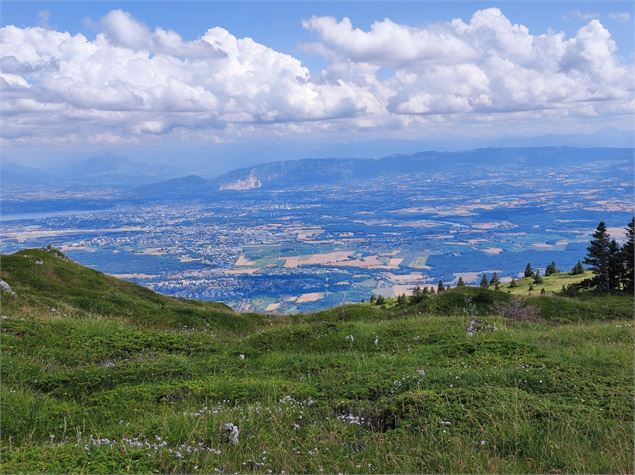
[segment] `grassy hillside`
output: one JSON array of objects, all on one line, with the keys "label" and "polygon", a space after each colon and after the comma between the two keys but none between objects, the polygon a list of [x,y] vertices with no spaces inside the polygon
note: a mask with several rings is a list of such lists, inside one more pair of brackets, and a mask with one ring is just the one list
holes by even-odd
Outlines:
[{"label": "grassy hillside", "polygon": [[[543,276],[543,283],[533,284],[533,277],[516,279],[516,287],[510,287],[509,283],[503,284],[501,289],[516,295],[539,295],[543,287],[548,295],[560,292],[562,287],[578,283],[591,277],[591,271],[587,271],[583,274],[573,275],[564,272],[553,274],[549,276]],[[528,289],[533,285],[533,291]]]},{"label": "grassy hillside", "polygon": [[102,316],[123,319],[135,324],[147,326],[170,327],[186,326],[191,327],[212,327],[222,331],[247,329],[253,327],[258,317],[237,314],[224,304],[180,299],[164,296],[138,285],[111,277],[68,260],[61,252],[51,248],[25,250],[1,258],[0,278],[9,283],[18,298],[3,298],[3,315],[16,314],[42,316],[42,312],[53,315],[64,315],[76,317]]},{"label": "grassy hillside", "polygon": [[[57,253],[31,250],[2,258],[1,276],[17,294],[2,293],[2,378],[0,408],[1,472],[75,472],[106,473],[153,472],[205,473],[250,472],[372,473],[415,472],[560,472],[633,473],[633,353],[632,298],[574,299],[554,296],[532,297],[523,303],[540,309],[537,321],[519,321],[491,314],[513,301],[511,294],[468,288],[442,293],[413,306],[382,309],[367,304],[341,307],[310,315],[268,317],[236,314],[223,306],[167,298],[78,266]],[[238,444],[231,443],[222,427],[226,422],[239,425]]]}]

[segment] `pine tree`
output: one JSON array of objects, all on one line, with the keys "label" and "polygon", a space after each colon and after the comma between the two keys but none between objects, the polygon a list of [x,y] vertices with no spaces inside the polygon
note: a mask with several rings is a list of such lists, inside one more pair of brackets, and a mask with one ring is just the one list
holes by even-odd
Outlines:
[{"label": "pine tree", "polygon": [[525,269],[524,273],[524,277],[531,277],[534,273],[533,269],[530,263],[528,263]]},{"label": "pine tree", "polygon": [[497,290],[500,284],[500,280],[497,274],[497,272],[494,272],[490,281],[490,285],[492,285],[496,288]]},{"label": "pine tree", "polygon": [[635,273],[634,260],[635,218],[632,218],[626,229],[626,241],[621,249],[624,271],[622,277],[622,283],[625,290],[632,294],[634,290]]},{"label": "pine tree", "polygon": [[483,274],[482,278],[480,282],[480,287],[483,289],[488,289],[489,285],[489,282],[487,278],[486,274]]},{"label": "pine tree", "polygon": [[572,269],[570,273],[572,275],[580,275],[584,273],[585,271],[582,263],[579,259],[576,264]]},{"label": "pine tree", "polygon": [[593,237],[587,249],[587,256],[584,260],[585,264],[589,265],[594,275],[590,282],[599,290],[605,292],[610,290],[609,262],[610,248],[610,238],[607,232],[605,223],[601,221],[593,234]]},{"label": "pine tree", "polygon": [[623,255],[620,248],[615,239],[612,239],[609,245],[609,286],[610,290],[619,291],[624,271]]},{"label": "pine tree", "polygon": [[543,287],[540,292],[540,295],[545,295],[546,293],[546,291],[544,287]]},{"label": "pine tree", "polygon": [[445,289],[444,285],[442,280],[440,280],[438,284],[437,291],[438,292],[443,292]]},{"label": "pine tree", "polygon": [[377,297],[373,294],[372,294],[369,301],[372,305],[373,304],[376,302]]},{"label": "pine tree", "polygon": [[509,284],[510,289],[511,288],[514,288],[518,286],[517,281],[513,278],[512,278]]},{"label": "pine tree", "polygon": [[457,282],[456,287],[465,287],[465,284],[463,279],[462,276],[460,276]]},{"label": "pine tree", "polygon": [[559,271],[554,260],[546,267],[545,272],[545,276],[548,276],[559,272]]},{"label": "pine tree", "polygon": [[385,298],[381,295],[379,295],[376,299],[376,305],[379,306],[384,305],[385,303]]},{"label": "pine tree", "polygon": [[536,284],[542,283],[543,281],[543,279],[541,275],[539,270],[536,270],[535,274],[534,275],[533,282]]},{"label": "pine tree", "polygon": [[425,287],[423,291],[422,291],[421,287],[418,285],[414,288],[413,293],[410,297],[410,301],[415,304],[421,302],[422,298],[423,300],[423,295],[425,295]]}]

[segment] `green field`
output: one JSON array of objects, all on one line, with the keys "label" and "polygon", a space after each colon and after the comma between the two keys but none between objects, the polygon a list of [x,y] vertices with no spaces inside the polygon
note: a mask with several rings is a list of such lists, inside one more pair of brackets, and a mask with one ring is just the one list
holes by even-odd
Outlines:
[{"label": "green field", "polygon": [[[76,265],[55,252],[30,250],[2,258],[1,278],[15,290],[15,296],[2,291],[1,472],[6,473],[119,473],[142,472],[213,473],[284,473],[543,472],[633,473],[633,298],[624,296],[569,298],[554,295],[527,297],[524,303],[535,309],[539,317],[527,322],[506,318],[500,310],[514,301],[512,294],[471,288],[451,290],[425,299],[421,304],[383,309],[367,304],[345,306],[310,315],[270,316],[237,314],[222,305],[172,299]],[[226,422],[240,426],[238,444],[231,443],[222,427]]]}]

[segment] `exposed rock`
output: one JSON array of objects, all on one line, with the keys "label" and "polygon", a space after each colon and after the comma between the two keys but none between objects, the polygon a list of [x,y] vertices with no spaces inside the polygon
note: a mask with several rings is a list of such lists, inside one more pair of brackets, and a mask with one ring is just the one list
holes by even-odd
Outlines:
[{"label": "exposed rock", "polygon": [[234,423],[225,423],[222,427],[224,431],[228,433],[228,439],[232,444],[237,445],[239,442],[239,437],[240,433],[239,428],[238,426],[233,424]]},{"label": "exposed rock", "polygon": [[220,191],[227,190],[238,190],[236,191],[244,190],[248,190],[258,188],[262,186],[261,182],[252,171],[249,176],[244,179],[237,179],[236,181],[222,184],[219,189]]},{"label": "exposed rock", "polygon": [[0,290],[1,290],[8,293],[12,295],[15,295],[15,292],[13,291],[8,283],[2,280],[0,280]]},{"label": "exposed rock", "polygon": [[485,332],[495,332],[499,329],[494,325],[487,325],[475,319],[471,319],[467,328],[467,332],[469,336],[474,336],[478,331]]}]

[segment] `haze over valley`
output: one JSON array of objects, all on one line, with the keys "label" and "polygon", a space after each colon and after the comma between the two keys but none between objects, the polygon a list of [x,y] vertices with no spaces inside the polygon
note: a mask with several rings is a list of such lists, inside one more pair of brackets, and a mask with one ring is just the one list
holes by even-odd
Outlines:
[{"label": "haze over valley", "polygon": [[[196,176],[172,177],[175,171],[132,165],[117,156],[103,156],[98,168],[81,167],[82,185],[75,177],[31,171],[2,177],[2,253],[52,244],[78,262],[168,295],[225,302],[236,310],[284,313],[316,310],[369,299],[372,293],[391,297],[411,293],[414,286],[436,286],[439,280],[452,285],[461,277],[466,283],[476,285],[483,275],[497,273],[505,281],[518,276],[528,262],[541,269],[554,260],[567,271],[584,255],[590,234],[599,220],[605,219],[614,237],[622,239],[633,193],[631,149],[551,148],[487,149],[449,153],[429,152],[372,160],[350,159],[297,160],[257,165],[209,179]],[[125,172],[128,181],[119,180]]]}]

